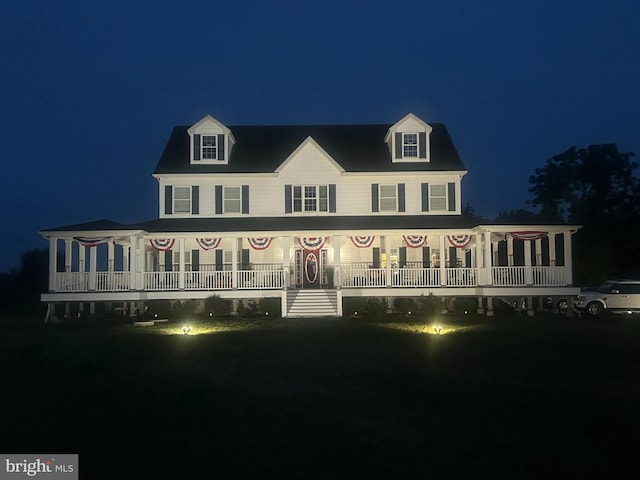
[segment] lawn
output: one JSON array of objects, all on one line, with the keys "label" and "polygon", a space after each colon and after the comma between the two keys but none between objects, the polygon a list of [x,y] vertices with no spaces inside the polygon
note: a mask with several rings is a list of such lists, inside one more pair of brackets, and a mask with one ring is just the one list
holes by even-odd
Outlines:
[{"label": "lawn", "polygon": [[232,318],[193,322],[190,335],[181,335],[181,322],[147,328],[103,322],[50,326],[0,322],[1,421],[0,452],[80,453],[80,479],[197,478],[582,478],[628,478],[633,475],[640,425],[640,317],[615,317],[596,321],[547,315],[532,317],[505,314],[490,318],[479,316],[445,316],[441,335],[434,334],[433,322],[418,318],[281,320]]}]

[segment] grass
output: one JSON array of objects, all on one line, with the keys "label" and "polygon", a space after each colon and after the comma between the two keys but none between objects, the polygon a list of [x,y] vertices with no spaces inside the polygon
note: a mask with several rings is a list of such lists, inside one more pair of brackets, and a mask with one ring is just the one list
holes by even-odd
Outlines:
[{"label": "grass", "polygon": [[640,366],[640,318],[618,317],[595,321],[543,315],[536,316],[458,317],[451,315],[440,319],[444,334],[434,335],[433,322],[418,318],[314,320],[238,319],[190,320],[191,335],[181,335],[181,321],[153,327],[135,327],[104,322],[50,326],[5,321],[0,324],[1,419],[0,452],[79,453],[81,478],[329,478],[626,478],[632,473],[639,428]]}]

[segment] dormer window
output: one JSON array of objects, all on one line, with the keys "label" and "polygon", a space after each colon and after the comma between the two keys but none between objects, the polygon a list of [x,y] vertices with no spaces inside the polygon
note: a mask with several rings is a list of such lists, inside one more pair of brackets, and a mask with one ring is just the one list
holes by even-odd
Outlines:
[{"label": "dormer window", "polygon": [[217,136],[211,135],[202,135],[201,158],[206,159],[217,160]]},{"label": "dormer window", "polygon": [[403,133],[403,158],[413,158],[418,157],[418,133]]},{"label": "dormer window", "polygon": [[212,164],[216,165],[228,163],[228,159],[235,140],[230,130],[211,116],[207,116],[186,130],[190,138],[190,164]]}]

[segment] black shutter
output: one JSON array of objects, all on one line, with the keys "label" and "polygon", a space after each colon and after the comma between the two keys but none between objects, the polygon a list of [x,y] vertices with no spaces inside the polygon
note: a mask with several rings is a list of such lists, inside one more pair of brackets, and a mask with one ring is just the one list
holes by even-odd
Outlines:
[{"label": "black shutter", "polygon": [[429,211],[429,184],[427,183],[422,183],[421,186],[421,199],[422,211],[427,212]]},{"label": "black shutter", "polygon": [[192,186],[192,214],[199,214],[199,186]]},{"label": "black shutter", "polygon": [[398,195],[398,211],[401,212],[405,212],[405,185],[406,184],[402,183],[397,185]]},{"label": "black shutter", "polygon": [[285,205],[285,213],[292,213],[292,185],[285,185],[284,199]]},{"label": "black shutter", "polygon": [[395,159],[399,159],[403,158],[403,146],[402,133],[395,133]]},{"label": "black shutter", "polygon": [[198,134],[194,134],[193,159],[196,160],[200,160],[200,158],[201,136]]},{"label": "black shutter", "polygon": [[223,212],[223,194],[222,185],[215,185],[215,214],[222,214]]},{"label": "black shutter", "polygon": [[424,246],[422,248],[422,267],[425,268],[430,268],[430,247]]},{"label": "black shutter", "polygon": [[173,269],[172,251],[168,250],[166,251],[165,252],[165,271],[169,272],[174,270]]},{"label": "black shutter", "polygon": [[372,260],[373,266],[373,268],[380,268],[380,248],[378,247],[373,247],[373,253],[372,251],[373,256]]},{"label": "black shutter", "polygon": [[248,214],[249,212],[249,185],[242,185],[241,191],[242,203],[241,210],[243,214]]},{"label": "black shutter", "polygon": [[401,268],[405,267],[406,263],[407,252],[407,248],[405,247],[400,247],[399,250],[398,266]]},{"label": "black shutter", "polygon": [[372,202],[371,204],[372,212],[378,212],[379,210],[378,188],[378,184],[372,184],[371,187],[371,198]]},{"label": "black shutter", "polygon": [[241,265],[240,269],[248,269],[248,267],[250,263],[249,249],[242,249],[241,256]]},{"label": "black shutter", "polygon": [[455,211],[456,209],[456,202],[455,187],[455,183],[448,183],[448,190],[449,206],[448,210],[451,211]]},{"label": "black shutter", "polygon": [[452,246],[450,247],[449,248],[449,268],[456,268],[457,266],[457,248]]},{"label": "black shutter", "polygon": [[221,161],[225,160],[225,135],[220,133],[217,137],[217,160]]},{"label": "black shutter", "polygon": [[419,144],[419,158],[425,158],[427,157],[426,152],[426,132],[419,132],[418,140]]},{"label": "black shutter", "polygon": [[329,212],[334,213],[336,212],[336,184],[329,184],[329,196],[328,200],[329,204]]},{"label": "black shutter", "polygon": [[199,250],[196,249],[191,251],[191,270],[194,271],[199,271]]},{"label": "black shutter", "polygon": [[217,271],[221,271],[224,269],[223,260],[223,250],[221,249],[216,249],[215,252],[215,270]]},{"label": "black shutter", "polygon": [[172,214],[172,205],[173,207],[172,201],[173,203],[172,196],[172,186],[168,185],[166,186],[165,187],[165,214]]}]

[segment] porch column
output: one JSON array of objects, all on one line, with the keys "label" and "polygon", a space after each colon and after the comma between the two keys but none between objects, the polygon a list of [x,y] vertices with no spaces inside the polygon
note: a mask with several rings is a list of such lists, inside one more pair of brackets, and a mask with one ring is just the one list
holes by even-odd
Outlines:
[{"label": "porch column", "polygon": [[492,266],[491,239],[491,232],[487,231],[488,232],[484,232],[484,247],[485,251],[484,260],[484,266],[486,273],[486,285],[493,285]]},{"label": "porch column", "polygon": [[[115,246],[113,242],[109,241],[107,244],[108,256],[108,264],[107,271],[110,273],[114,271]],[[124,268],[124,261],[123,263],[123,270]]]},{"label": "porch column", "polygon": [[50,237],[49,240],[49,292],[54,292],[56,289],[56,283],[57,261],[57,249],[58,237]]},{"label": "porch column", "polygon": [[[532,242],[530,241],[524,241],[525,278],[525,285],[533,285],[532,265],[531,250],[531,246]],[[526,307],[529,309],[529,306]]]},{"label": "porch column", "polygon": [[385,266],[385,287],[391,287],[392,276],[391,271],[391,255],[389,237],[385,235],[386,236],[381,236],[381,251],[385,252],[386,261]]},{"label": "porch column", "polygon": [[549,265],[553,267],[556,266],[556,250],[555,241],[556,233],[549,233],[548,237],[549,241]]},{"label": "porch column", "polygon": [[542,239],[537,239],[534,244],[535,248],[535,265],[537,266],[541,266],[542,264]]},{"label": "porch column", "polygon": [[509,236],[507,238],[507,266],[512,267],[510,266],[514,266],[514,261],[513,244],[514,240],[513,237]]},{"label": "porch column", "polygon": [[86,272],[86,247],[80,244],[79,243],[78,250],[78,271],[81,272]]},{"label": "porch column", "polygon": [[179,267],[178,288],[183,291],[185,287],[185,239],[180,237],[179,242]]},{"label": "porch column", "polygon": [[439,238],[440,262],[440,285],[443,286],[447,285],[446,278],[446,271],[447,251],[445,245],[445,235],[440,233]]},{"label": "porch column", "polygon": [[341,240],[341,236],[337,235],[332,236],[333,260],[333,282],[329,282],[339,289],[340,285],[339,278],[340,280],[340,270],[341,254],[340,250]]},{"label": "porch column", "polygon": [[65,239],[65,272],[67,273],[71,272],[72,268],[72,240],[70,239]]},{"label": "porch column", "polygon": [[564,242],[564,257],[565,279],[565,283],[568,285],[572,285],[573,281],[572,278],[572,251],[571,232],[563,232]]},{"label": "porch column", "polygon": [[283,285],[285,290],[291,286],[291,274],[290,270],[291,260],[291,236],[282,236],[282,266],[284,278],[283,279]]},{"label": "porch column", "polygon": [[238,277],[237,279],[238,273],[238,258],[239,238],[235,237],[232,240],[232,288],[237,290],[238,282]]},{"label": "porch column", "polygon": [[97,261],[97,252],[98,246],[94,246],[90,248],[90,259],[89,264],[90,262],[89,277],[89,291],[96,291],[96,283]]},{"label": "porch column", "polygon": [[130,262],[129,285],[129,290],[136,290],[137,288],[136,274],[138,267],[137,241],[135,236],[130,236],[129,242],[130,244]]}]

